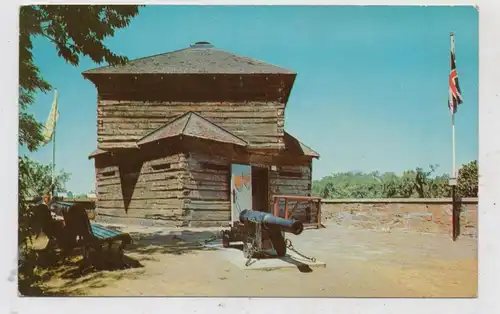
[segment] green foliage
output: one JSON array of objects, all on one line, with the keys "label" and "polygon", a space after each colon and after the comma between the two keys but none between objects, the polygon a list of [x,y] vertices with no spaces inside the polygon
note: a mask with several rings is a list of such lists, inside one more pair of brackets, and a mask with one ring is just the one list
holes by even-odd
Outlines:
[{"label": "green foliage", "polygon": [[[21,162],[23,167],[19,174],[19,177],[28,189],[27,193],[31,196],[40,196],[47,191],[51,191],[52,175],[52,166],[43,164],[30,159],[26,157],[19,157],[21,170]],[[65,185],[70,178],[70,174],[62,170],[55,175],[55,192],[66,192]]]},{"label": "green foliage", "polygon": [[478,193],[478,167],[477,162],[478,161],[474,160],[463,166],[459,171],[457,183],[457,195],[464,197],[477,197]]},{"label": "green foliage", "polygon": [[21,7],[20,12],[19,59],[19,127],[20,131],[19,140],[19,145],[26,145],[30,151],[34,151],[41,145],[43,125],[36,121],[33,115],[27,112],[28,106],[34,102],[35,95],[38,91],[46,93],[51,90],[51,85],[42,76],[38,68],[34,63],[32,51],[33,47],[32,41],[34,37],[41,36],[47,39],[55,45],[58,55],[75,67],[79,64],[80,56],[87,56],[97,63],[106,62],[111,65],[121,64],[127,61],[126,57],[115,54],[102,43],[105,38],[114,35],[117,29],[125,28],[138,13],[139,6],[131,5],[116,5],[112,6],[98,5],[31,5]]},{"label": "green foliage", "polygon": [[[86,56],[99,64],[106,61],[109,65],[121,64],[127,61],[126,57],[115,54],[102,43],[105,38],[114,35],[116,30],[126,27],[138,13],[140,6],[130,5],[30,5],[20,7],[19,63],[19,146],[25,145],[29,151],[36,151],[43,142],[42,132],[44,127],[40,122],[36,121],[33,115],[28,112],[29,107],[34,101],[37,92],[47,93],[52,87],[43,77],[39,69],[35,64],[32,52],[34,38],[40,36],[45,38],[55,45],[58,55],[74,66],[78,66],[82,56]],[[39,196],[50,188],[51,176],[51,166],[46,166],[30,160],[26,157],[19,157],[19,216],[19,237],[20,245],[24,247],[26,238],[31,235],[29,201],[34,195]],[[56,177],[56,191],[64,192],[64,184],[69,178],[68,174],[61,172]]]},{"label": "green foliage", "polygon": [[[26,238],[31,234],[31,225],[30,227],[31,212],[29,209],[32,200],[42,196],[46,192],[50,190],[52,179],[52,167],[49,165],[45,165],[32,160],[26,157],[18,157],[19,167],[19,174],[18,178],[19,182],[19,205],[18,209],[19,225],[19,240],[21,245],[25,245]],[[65,192],[65,185],[71,176],[62,170],[55,176],[55,192]]]},{"label": "green foliage", "polygon": [[79,195],[74,195],[73,198],[74,200],[78,200],[83,201],[88,200],[88,196],[85,194],[77,194]]},{"label": "green foliage", "polygon": [[25,158],[18,157],[19,168],[18,185],[19,186],[18,201],[18,237],[19,245],[25,249],[26,248],[27,238],[32,234],[31,221],[31,211],[29,211],[29,201],[30,195],[28,195],[29,188],[27,181],[23,180],[29,172],[28,166],[25,161]]},{"label": "green foliage", "polygon": [[[451,197],[451,190],[449,184],[449,176],[445,174],[438,176],[433,175],[439,166],[431,165],[427,171],[421,168],[405,171],[399,176],[391,172],[381,174],[377,172],[367,173],[356,172],[338,173],[328,176],[313,182],[312,190],[313,194],[326,198],[407,198],[411,197],[428,198]],[[462,167],[459,172],[457,195],[464,197],[476,197],[478,184],[477,175],[477,162],[474,161]]]}]

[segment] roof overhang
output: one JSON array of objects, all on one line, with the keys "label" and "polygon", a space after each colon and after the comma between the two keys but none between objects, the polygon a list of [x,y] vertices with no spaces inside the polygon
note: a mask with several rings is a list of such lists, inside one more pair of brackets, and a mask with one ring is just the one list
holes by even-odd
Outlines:
[{"label": "roof overhang", "polygon": [[294,154],[297,153],[314,158],[319,159],[320,155],[315,151],[311,148],[300,141],[289,133],[285,131],[284,141],[285,145],[285,149]]},{"label": "roof overhang", "polygon": [[235,54],[231,52],[217,49],[211,44],[207,42],[200,42],[186,48],[165,53],[130,60],[123,64],[105,66],[87,70],[82,73],[84,77],[89,77],[94,75],[113,74],[296,74],[295,72],[273,64],[268,63],[252,58]]}]

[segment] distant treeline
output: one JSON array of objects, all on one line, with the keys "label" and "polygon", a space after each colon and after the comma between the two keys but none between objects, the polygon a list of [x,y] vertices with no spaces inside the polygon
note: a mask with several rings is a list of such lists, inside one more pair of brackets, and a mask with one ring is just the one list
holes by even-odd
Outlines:
[{"label": "distant treeline", "polygon": [[[429,198],[451,197],[451,190],[449,183],[450,176],[446,174],[438,176],[434,175],[438,166],[431,165],[429,170],[425,170],[421,168],[405,171],[400,175],[390,172],[383,173],[375,172],[368,173],[354,172],[336,173],[325,177],[320,180],[313,181],[312,189],[313,195],[331,199],[342,198]],[[457,183],[457,195],[461,197],[477,197],[478,189],[478,172],[477,161],[472,161],[460,167]]]}]

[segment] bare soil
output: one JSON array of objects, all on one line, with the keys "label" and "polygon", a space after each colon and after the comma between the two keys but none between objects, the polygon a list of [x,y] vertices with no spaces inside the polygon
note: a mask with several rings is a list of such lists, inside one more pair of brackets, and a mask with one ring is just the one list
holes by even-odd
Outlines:
[{"label": "bare soil", "polygon": [[311,255],[326,263],[326,268],[314,268],[308,272],[302,272],[296,268],[267,271],[257,270],[247,270],[225,259],[219,250],[208,248],[198,243],[210,238],[219,229],[195,230],[164,229],[149,227],[123,227],[123,231],[130,232],[136,242],[126,251],[127,259],[133,264],[133,268],[122,270],[98,271],[82,274],[77,271],[78,256],[53,268],[43,269],[44,274],[40,289],[47,295],[130,296],[226,296],[353,297],[477,297],[477,238],[463,237],[454,243],[447,234],[427,234],[394,230],[387,232],[335,225],[327,225],[325,229],[304,231],[300,236],[290,236],[296,248],[307,255]]}]

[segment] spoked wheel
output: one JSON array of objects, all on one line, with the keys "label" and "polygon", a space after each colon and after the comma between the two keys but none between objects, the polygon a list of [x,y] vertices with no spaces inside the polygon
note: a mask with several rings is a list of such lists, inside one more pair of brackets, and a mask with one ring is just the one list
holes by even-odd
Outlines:
[{"label": "spoked wheel", "polygon": [[224,248],[228,248],[230,243],[230,237],[228,233],[227,232],[223,232],[222,235],[222,244]]},{"label": "spoked wheel", "polygon": [[245,258],[249,259],[253,257],[254,253],[254,247],[253,243],[245,242],[243,244],[243,253]]}]

